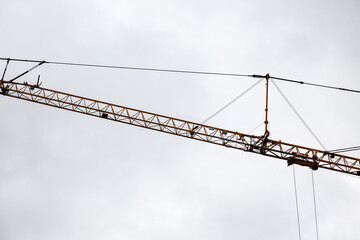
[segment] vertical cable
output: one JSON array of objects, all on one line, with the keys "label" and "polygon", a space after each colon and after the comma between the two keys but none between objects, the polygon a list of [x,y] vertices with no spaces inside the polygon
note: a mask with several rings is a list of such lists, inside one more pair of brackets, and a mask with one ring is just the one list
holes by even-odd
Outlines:
[{"label": "vertical cable", "polygon": [[[305,121],[297,111],[277,85],[274,81],[272,81],[275,86],[279,92],[291,108],[298,117],[302,122],[308,130],[322,147],[325,150],[327,150],[325,146],[324,145],[315,134],[308,125]],[[316,204],[315,190],[314,183],[313,171],[311,171],[312,181],[313,199],[315,215],[315,224],[316,228],[317,240],[319,240],[318,227],[317,217]],[[295,177],[295,172],[294,174],[294,179]]]},{"label": "vertical cable", "polygon": [[311,172],[312,182],[313,198],[314,208],[315,218],[316,228],[317,240],[319,240],[318,227],[317,214],[316,201],[315,194],[315,190],[314,175],[312,169]]},{"label": "vertical cable", "polygon": [[300,223],[299,212],[298,199],[297,192],[296,181],[295,168],[293,164],[293,174],[294,182],[295,196],[296,204],[297,216],[298,228],[299,240],[301,240],[301,232]]}]

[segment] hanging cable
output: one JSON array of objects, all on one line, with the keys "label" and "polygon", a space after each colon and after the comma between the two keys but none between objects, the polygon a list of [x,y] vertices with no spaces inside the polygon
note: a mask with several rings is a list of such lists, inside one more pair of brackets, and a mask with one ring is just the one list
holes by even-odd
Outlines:
[{"label": "hanging cable", "polygon": [[[277,85],[274,81],[272,81],[275,86],[285,100],[289,105],[294,112],[302,122],[308,130],[322,147],[325,151],[326,149],[326,148],[315,134],[308,125],[305,121],[297,111]],[[313,200],[315,215],[315,224],[316,228],[317,240],[319,240],[317,215],[316,206],[316,205],[315,186],[313,174],[313,172],[311,169],[312,182],[313,196]]]},{"label": "hanging cable", "polygon": [[298,230],[299,240],[301,240],[301,230],[300,225],[299,208],[297,192],[296,181],[295,168],[293,164],[293,176],[294,182],[295,198],[297,214],[297,218]]},{"label": "hanging cable", "polygon": [[[182,73],[193,74],[212,75],[225,76],[240,77],[244,77],[261,78],[265,79],[267,77],[264,75],[251,74],[229,73],[219,72],[197,71],[184,70],[170,69],[153,68],[137,67],[123,66],[107,65],[96,64],[78,63],[68,62],[48,61],[32,60],[22,59],[18,59],[14,58],[14,59],[0,57],[0,60],[7,60],[9,59],[13,61],[24,62],[29,62],[38,63],[43,62],[48,64],[61,65],[75,66],[88,67],[105,68],[122,69],[133,70],[150,71],[165,72]],[[313,86],[318,87],[338,90],[356,93],[360,93],[360,90],[338,87],[320,84],[312,83],[296,80],[284,78],[274,77],[269,78],[276,80]]]},{"label": "hanging cable", "polygon": [[216,112],[202,122],[201,124],[204,124],[217,115],[228,107],[236,101],[243,96],[258,84],[261,80],[261,79],[259,80],[242,93],[232,100],[227,104],[221,108]]},{"label": "hanging cable", "polygon": [[311,174],[312,182],[313,198],[314,209],[315,221],[316,230],[317,240],[319,240],[318,226],[317,215],[316,201],[315,192],[315,191],[314,174],[312,170],[310,170]]}]

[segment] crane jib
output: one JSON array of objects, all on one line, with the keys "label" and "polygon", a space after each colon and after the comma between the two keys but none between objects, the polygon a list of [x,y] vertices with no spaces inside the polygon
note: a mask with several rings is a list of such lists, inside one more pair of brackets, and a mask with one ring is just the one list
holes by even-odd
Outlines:
[{"label": "crane jib", "polygon": [[135,109],[92,99],[45,88],[41,87],[39,83],[32,85],[26,83],[19,83],[7,81],[2,81],[0,84],[2,95],[16,98],[41,104],[88,115],[102,118],[166,133],[223,146],[259,154],[280,159],[286,160],[288,165],[297,164],[302,166],[306,166],[314,170],[322,168],[354,175],[360,175],[360,159],[330,152],[278,141],[270,139],[266,136],[258,136],[250,135],[218,128],[184,120]]}]

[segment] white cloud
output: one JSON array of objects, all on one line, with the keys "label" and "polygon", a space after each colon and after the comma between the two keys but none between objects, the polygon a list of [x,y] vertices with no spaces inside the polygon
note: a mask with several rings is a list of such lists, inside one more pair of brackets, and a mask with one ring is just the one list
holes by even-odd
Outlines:
[{"label": "white cloud", "polygon": [[[132,127],[1,96],[0,181],[0,234],[1,239],[190,239],[297,239],[297,228],[292,169],[286,167],[286,162]],[[354,1],[162,1],[94,1],[3,1],[0,5],[1,57],[29,58],[53,61],[83,62],[104,64],[258,74],[265,74],[351,88],[360,89],[356,76],[359,59],[359,26],[358,3]],[[81,68],[49,65],[44,65],[20,80],[34,83],[39,73],[45,87],[193,121],[202,121],[252,84],[254,79]],[[279,86],[318,136],[329,149],[358,145],[359,119],[359,95],[279,82]],[[356,201],[360,195],[358,180],[339,173],[319,169],[315,174],[320,239],[357,239],[360,233],[356,225],[360,211]],[[245,133],[264,121],[264,83],[258,86],[208,124]],[[319,146],[277,92],[274,87],[270,85],[270,124],[272,136],[277,139],[311,147]],[[297,171],[300,209],[303,239],[315,238],[310,173],[308,169],[298,167]],[[11,63],[6,77],[15,76],[33,65]],[[262,128],[254,132],[262,134]]]}]

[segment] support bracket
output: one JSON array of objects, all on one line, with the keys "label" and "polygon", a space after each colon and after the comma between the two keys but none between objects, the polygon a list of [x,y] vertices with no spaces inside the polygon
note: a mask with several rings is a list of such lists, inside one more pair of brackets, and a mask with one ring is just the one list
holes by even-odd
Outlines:
[{"label": "support bracket", "polygon": [[43,61],[39,63],[33,67],[26,71],[14,78],[9,81],[10,82],[12,82],[28,73],[38,67],[47,62]]}]

